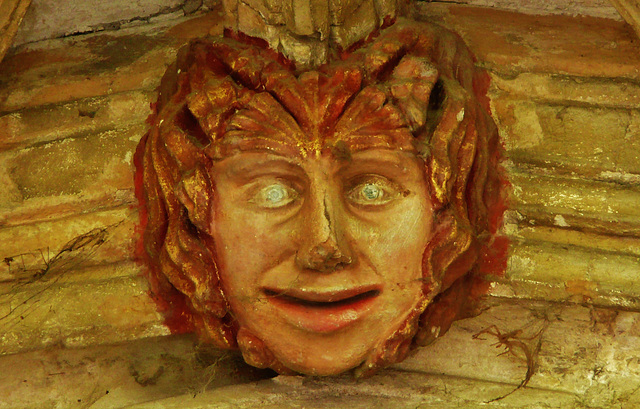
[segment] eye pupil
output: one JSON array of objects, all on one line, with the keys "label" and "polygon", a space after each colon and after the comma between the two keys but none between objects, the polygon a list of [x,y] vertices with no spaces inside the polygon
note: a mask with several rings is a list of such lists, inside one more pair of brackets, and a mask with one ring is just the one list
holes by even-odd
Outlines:
[{"label": "eye pupil", "polygon": [[373,184],[366,184],[362,189],[362,195],[365,199],[370,200],[375,200],[381,197],[382,193],[381,189],[377,186]]},{"label": "eye pupil", "polygon": [[249,198],[249,202],[253,203],[260,207],[272,209],[282,208],[295,201],[298,197],[298,192],[293,188],[277,182],[275,183],[269,184],[256,192],[253,192],[253,196]]},{"label": "eye pupil", "polygon": [[265,197],[269,202],[273,203],[277,203],[285,199],[286,195],[286,192],[281,185],[275,185],[275,186],[271,186],[267,191]]},{"label": "eye pupil", "polygon": [[385,205],[398,199],[403,189],[402,186],[390,179],[381,175],[371,174],[358,175],[349,181],[346,197],[350,203],[363,210],[375,210],[380,209]]}]

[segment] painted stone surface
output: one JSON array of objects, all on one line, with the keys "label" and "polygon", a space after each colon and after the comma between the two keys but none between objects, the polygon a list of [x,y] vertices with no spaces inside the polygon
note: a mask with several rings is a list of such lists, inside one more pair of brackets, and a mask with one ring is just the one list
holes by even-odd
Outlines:
[{"label": "painted stone surface", "polygon": [[154,296],[167,316],[167,324],[176,332],[196,330],[203,340],[224,348],[239,349],[249,364],[286,373],[331,375],[353,370],[359,377],[403,359],[414,347],[430,343],[446,331],[454,320],[473,314],[476,302],[486,289],[485,274],[499,274],[504,268],[506,242],[495,235],[503,212],[503,186],[499,169],[500,143],[484,97],[489,77],[474,68],[474,58],[457,36],[436,26],[401,19],[355,49],[337,53],[333,59],[313,70],[296,68],[296,64],[270,50],[263,41],[228,31],[224,38],[195,41],[180,53],[177,63],[165,74],[148,135],[142,140],[137,155],[139,197],[143,205],[144,246]]}]

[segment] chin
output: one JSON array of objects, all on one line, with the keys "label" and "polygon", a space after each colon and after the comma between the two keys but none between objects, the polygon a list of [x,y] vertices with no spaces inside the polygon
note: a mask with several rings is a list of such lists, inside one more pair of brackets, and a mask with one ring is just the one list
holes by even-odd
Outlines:
[{"label": "chin", "polygon": [[338,363],[334,361],[316,360],[313,361],[300,366],[291,364],[293,365],[287,366],[297,373],[312,376],[334,376],[342,374],[359,366],[364,361],[364,357],[353,363]]},{"label": "chin", "polygon": [[[368,331],[360,328],[352,328],[357,333],[351,334],[347,331],[340,331],[333,336],[321,335],[306,339],[302,337],[289,344],[273,345],[270,349],[270,342],[253,333],[249,344],[243,341],[250,332],[246,328],[239,332],[239,345],[247,363],[262,368],[269,367],[282,374],[302,374],[312,376],[336,376],[350,371],[357,377],[369,376],[379,369],[401,361],[407,356],[418,328],[418,319],[425,303],[421,303],[406,314],[396,325],[386,328],[386,335],[378,336],[375,340],[361,335]],[[346,345],[340,340],[351,339],[350,345]],[[254,352],[257,346],[261,349],[259,353]],[[255,349],[249,352],[247,347]]]}]

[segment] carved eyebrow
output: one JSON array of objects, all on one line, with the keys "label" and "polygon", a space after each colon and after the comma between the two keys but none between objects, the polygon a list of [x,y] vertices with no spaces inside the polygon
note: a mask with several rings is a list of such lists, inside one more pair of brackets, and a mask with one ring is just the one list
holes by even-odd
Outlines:
[{"label": "carved eyebrow", "polygon": [[292,161],[286,157],[272,154],[265,154],[264,151],[257,150],[257,151],[246,152],[253,157],[247,158],[242,158],[238,156],[227,158],[234,161],[225,172],[227,176],[244,180],[248,180],[262,175],[269,174],[280,173],[283,171],[290,174],[296,174],[303,178],[304,172],[301,166]]},{"label": "carved eyebrow", "polygon": [[352,135],[344,137],[333,144],[332,151],[337,159],[344,159],[351,160],[351,157],[359,152],[371,150],[396,151],[411,153],[415,154],[417,151],[413,143],[413,138],[407,135],[406,137],[395,135],[376,134],[378,135]]},{"label": "carved eyebrow", "polygon": [[222,157],[229,157],[240,152],[257,152],[281,156],[286,158],[293,157],[300,159],[306,156],[304,146],[300,146],[300,143],[292,139],[277,139],[257,133],[253,134],[246,134],[242,132],[233,131],[226,134],[219,146],[220,152]]},{"label": "carved eyebrow", "polygon": [[[380,174],[400,178],[407,173],[408,169],[406,165],[406,160],[412,160],[408,157],[401,157],[393,155],[384,155],[380,157],[363,157],[357,153],[355,153],[353,158],[351,161],[342,163],[339,172],[340,173],[347,176],[351,173],[365,173]],[[374,149],[378,151],[380,149]]]}]

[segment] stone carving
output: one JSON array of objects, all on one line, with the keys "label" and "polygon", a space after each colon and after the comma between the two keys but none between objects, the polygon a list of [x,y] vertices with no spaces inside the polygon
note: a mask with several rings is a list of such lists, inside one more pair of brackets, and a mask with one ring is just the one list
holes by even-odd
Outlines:
[{"label": "stone carving", "polygon": [[636,0],[610,0],[610,2],[616,9],[627,23],[634,29],[638,37],[640,37],[640,3]]},{"label": "stone carving", "polygon": [[298,67],[310,68],[326,62],[332,53],[338,49],[345,50],[352,46],[394,19],[407,8],[408,0],[247,0],[243,1],[233,0],[224,0],[227,19],[227,26],[230,30],[266,40],[271,48],[281,53],[289,59],[295,61]]},{"label": "stone carving", "polygon": [[2,15],[0,15],[0,60],[1,62],[11,45],[26,12],[32,0],[0,0],[0,10],[2,10]]},{"label": "stone carving", "polygon": [[182,51],[164,77],[148,135],[142,140],[137,155],[139,196],[143,206],[144,250],[153,294],[167,315],[167,323],[174,331],[197,331],[203,340],[224,348],[239,349],[249,364],[286,373],[330,375],[353,369],[359,377],[403,359],[413,347],[430,343],[448,329],[453,320],[467,316],[488,285],[484,277],[503,268],[505,244],[494,237],[503,212],[502,187],[498,164],[500,145],[484,94],[488,83],[486,74],[475,69],[472,55],[458,37],[442,28],[401,18],[352,50],[342,51],[317,69],[303,68],[269,48],[263,40],[230,31],[222,38],[195,41]]}]

